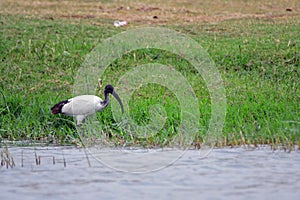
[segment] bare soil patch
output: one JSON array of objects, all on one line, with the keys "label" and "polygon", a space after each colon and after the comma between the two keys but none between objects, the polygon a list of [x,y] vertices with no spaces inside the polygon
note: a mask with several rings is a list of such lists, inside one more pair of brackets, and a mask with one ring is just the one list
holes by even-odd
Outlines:
[{"label": "bare soil patch", "polygon": [[52,19],[57,18],[74,18],[93,19],[114,20],[124,20],[134,24],[190,24],[207,22],[211,23],[231,19],[254,18],[279,19],[300,18],[300,0],[260,0],[256,1],[236,0],[230,0],[226,1],[220,0],[174,0],[170,1],[148,0],[117,0],[119,1],[109,0],[100,2],[95,0],[66,0],[62,1],[58,0],[28,0],[24,1],[18,0],[1,0],[0,14],[13,14],[48,18]]}]

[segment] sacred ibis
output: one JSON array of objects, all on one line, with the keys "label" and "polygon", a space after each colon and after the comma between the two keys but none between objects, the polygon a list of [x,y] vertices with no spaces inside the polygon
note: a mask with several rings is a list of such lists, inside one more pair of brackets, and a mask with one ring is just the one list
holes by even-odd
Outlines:
[{"label": "sacred ibis", "polygon": [[104,96],[105,98],[103,101],[100,97],[93,95],[85,95],[77,96],[73,98],[67,100],[61,101],[60,102],[56,104],[51,108],[52,114],[62,114],[67,116],[71,116],[75,118],[76,118],[76,124],[78,125],[83,122],[85,118],[89,116],[94,114],[96,111],[100,111],[104,109],[104,108],[108,106],[110,100],[109,98],[109,94],[112,94],[116,99],[119,103],[121,107],[122,113],[124,112],[123,105],[121,100],[117,93],[114,90],[113,86],[111,85],[106,85],[104,92]]}]

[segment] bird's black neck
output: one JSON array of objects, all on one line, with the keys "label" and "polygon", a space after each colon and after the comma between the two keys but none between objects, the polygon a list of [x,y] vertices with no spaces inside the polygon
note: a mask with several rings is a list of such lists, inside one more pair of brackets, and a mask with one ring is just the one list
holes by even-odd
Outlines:
[{"label": "bird's black neck", "polygon": [[104,92],[105,99],[102,103],[102,104],[104,107],[108,106],[110,100],[109,99],[109,93],[105,91]]}]

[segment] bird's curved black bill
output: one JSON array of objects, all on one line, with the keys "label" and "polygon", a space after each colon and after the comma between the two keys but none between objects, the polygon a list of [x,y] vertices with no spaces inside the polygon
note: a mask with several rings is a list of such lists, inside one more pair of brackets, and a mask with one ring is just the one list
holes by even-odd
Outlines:
[{"label": "bird's curved black bill", "polygon": [[120,98],[116,92],[114,91],[113,90],[112,94],[116,99],[119,103],[121,107],[122,113],[124,113],[123,103],[122,102]]}]

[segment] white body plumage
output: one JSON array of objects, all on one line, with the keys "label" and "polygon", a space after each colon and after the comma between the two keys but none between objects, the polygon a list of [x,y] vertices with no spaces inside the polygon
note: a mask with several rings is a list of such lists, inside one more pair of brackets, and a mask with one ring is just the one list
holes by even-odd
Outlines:
[{"label": "white body plumage", "polygon": [[106,106],[102,104],[103,100],[99,97],[94,95],[80,95],[82,96],[77,96],[68,100],[68,104],[67,102],[63,107],[62,106],[61,113],[68,116],[76,117],[77,124],[79,124],[87,117],[94,114],[95,112],[103,110]]}]

